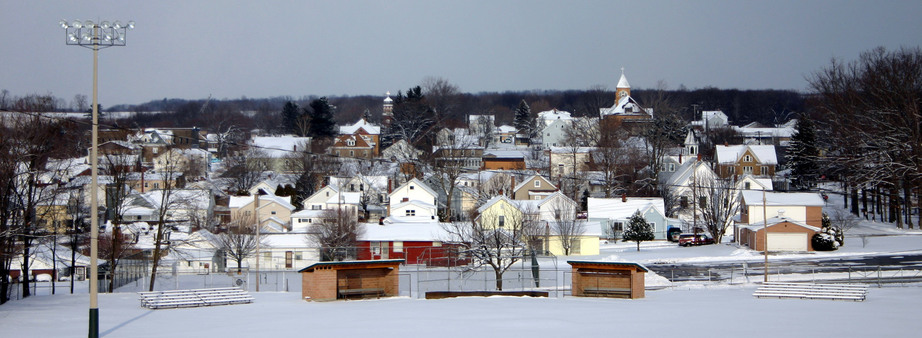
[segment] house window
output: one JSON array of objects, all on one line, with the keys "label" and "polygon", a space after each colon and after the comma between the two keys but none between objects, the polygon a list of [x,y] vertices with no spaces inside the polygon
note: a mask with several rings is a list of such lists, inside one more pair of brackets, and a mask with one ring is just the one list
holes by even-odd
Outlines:
[{"label": "house window", "polygon": [[752,158],[751,155],[745,155],[743,161],[746,162],[752,162]]},{"label": "house window", "polygon": [[743,173],[746,174],[752,174],[753,170],[753,167],[751,166],[744,166],[743,169]]},{"label": "house window", "polygon": [[540,188],[540,182],[539,180],[535,180],[534,183],[534,187],[538,188],[539,186]]},{"label": "house window", "polygon": [[688,196],[681,196],[680,201],[680,207],[684,209],[688,207]]},{"label": "house window", "polygon": [[349,151],[349,156],[352,157],[354,157],[354,151],[352,150]]},{"label": "house window", "polygon": [[271,260],[272,256],[271,257],[271,252],[264,252],[263,255],[263,260]]},{"label": "house window", "polygon": [[346,141],[347,146],[355,146],[355,140],[351,139],[350,139]]},{"label": "house window", "polygon": [[149,187],[149,183],[146,183],[145,181],[144,186],[146,188],[148,188]]},{"label": "house window", "polygon": [[414,190],[415,187],[412,185],[410,185],[409,188],[410,190]]},{"label": "house window", "polygon": [[311,205],[311,210],[321,210],[322,206],[320,205]]},{"label": "house window", "polygon": [[159,183],[154,183],[153,186],[154,189],[159,189]]},{"label": "house window", "polygon": [[303,253],[299,251],[295,251],[294,254],[294,260],[302,260],[303,258]]},{"label": "house window", "polygon": [[656,232],[656,230],[655,223],[651,222],[646,223],[652,232]]},{"label": "house window", "polygon": [[615,231],[623,231],[623,222],[613,222],[611,226],[612,230]]},{"label": "house window", "polygon": [[403,252],[403,242],[401,241],[394,241],[393,244],[393,252]]},{"label": "house window", "polygon": [[408,209],[408,210],[405,211],[405,216],[415,216],[417,211]]},{"label": "house window", "polygon": [[540,200],[542,199],[541,196],[534,196],[534,200]]},{"label": "house window", "polygon": [[745,190],[749,190],[751,187],[751,183],[749,182],[745,182],[744,184],[744,188]]},{"label": "house window", "polygon": [[570,242],[570,254],[576,254],[576,255],[580,254],[581,244],[581,242],[579,238],[572,238]]},{"label": "house window", "polygon": [[700,208],[707,208],[707,197],[703,196],[701,196],[699,197],[698,206]]},{"label": "house window", "polygon": [[501,215],[499,216],[498,217],[498,226],[500,227],[504,227],[505,223],[505,216]]},{"label": "house window", "polygon": [[354,191],[353,192],[355,191],[355,187],[354,184],[350,184],[350,191]]},{"label": "house window", "polygon": [[273,215],[276,215],[276,211],[271,211],[272,216]]},{"label": "house window", "polygon": [[762,176],[767,176],[769,175],[769,171],[767,166],[761,166],[760,168],[760,172]]}]

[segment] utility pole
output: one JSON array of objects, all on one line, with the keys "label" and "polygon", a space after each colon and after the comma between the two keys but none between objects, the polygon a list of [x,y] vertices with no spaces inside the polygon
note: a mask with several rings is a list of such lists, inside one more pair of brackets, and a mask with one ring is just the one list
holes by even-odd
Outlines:
[{"label": "utility pole", "polygon": [[768,239],[767,220],[766,194],[764,188],[762,189],[763,205],[763,237],[764,267],[764,282],[768,282],[769,269],[768,256]]}]

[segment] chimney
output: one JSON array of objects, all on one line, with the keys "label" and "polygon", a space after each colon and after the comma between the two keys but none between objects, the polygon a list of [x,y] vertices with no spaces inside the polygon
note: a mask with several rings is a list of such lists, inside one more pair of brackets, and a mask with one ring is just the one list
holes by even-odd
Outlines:
[{"label": "chimney", "polygon": [[702,157],[701,153],[699,152],[697,155],[697,161],[701,161]]},{"label": "chimney", "polygon": [[627,202],[627,198],[626,193],[622,193],[622,202],[626,202],[625,203]]},{"label": "chimney", "polygon": [[[516,184],[516,180],[515,175],[512,175],[511,177],[511,181],[510,194],[512,195],[514,195],[515,192],[514,191]],[[513,197],[515,196],[511,196]]]},{"label": "chimney", "polygon": [[392,182],[393,182],[391,178],[388,178],[387,184],[387,190],[388,194],[391,194],[392,192]]},{"label": "chimney", "polygon": [[680,153],[678,157],[678,160],[679,164],[682,164],[682,154]]}]

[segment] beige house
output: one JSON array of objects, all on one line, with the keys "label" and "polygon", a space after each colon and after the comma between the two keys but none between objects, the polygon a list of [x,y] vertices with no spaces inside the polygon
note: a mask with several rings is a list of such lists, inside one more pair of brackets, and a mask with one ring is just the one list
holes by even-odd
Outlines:
[{"label": "beige house", "polygon": [[260,226],[261,232],[286,232],[291,230],[290,225],[291,214],[295,208],[290,202],[288,197],[283,197],[272,195],[257,195],[255,196],[231,196],[229,206],[232,224],[239,223],[244,226],[249,226],[256,218]]},{"label": "beige house", "polygon": [[559,190],[556,185],[555,185],[546,178],[540,175],[534,175],[527,178],[513,188],[513,199],[518,200],[540,200]]}]

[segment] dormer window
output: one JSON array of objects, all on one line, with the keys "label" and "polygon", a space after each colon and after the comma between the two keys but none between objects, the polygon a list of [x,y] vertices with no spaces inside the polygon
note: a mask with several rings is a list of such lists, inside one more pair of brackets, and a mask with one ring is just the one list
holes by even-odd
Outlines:
[{"label": "dormer window", "polygon": [[743,161],[746,162],[752,162],[752,156],[750,155],[745,155]]},{"label": "dormer window", "polygon": [[349,139],[347,140],[346,141],[346,145],[349,146],[355,146],[355,140],[353,139]]}]

